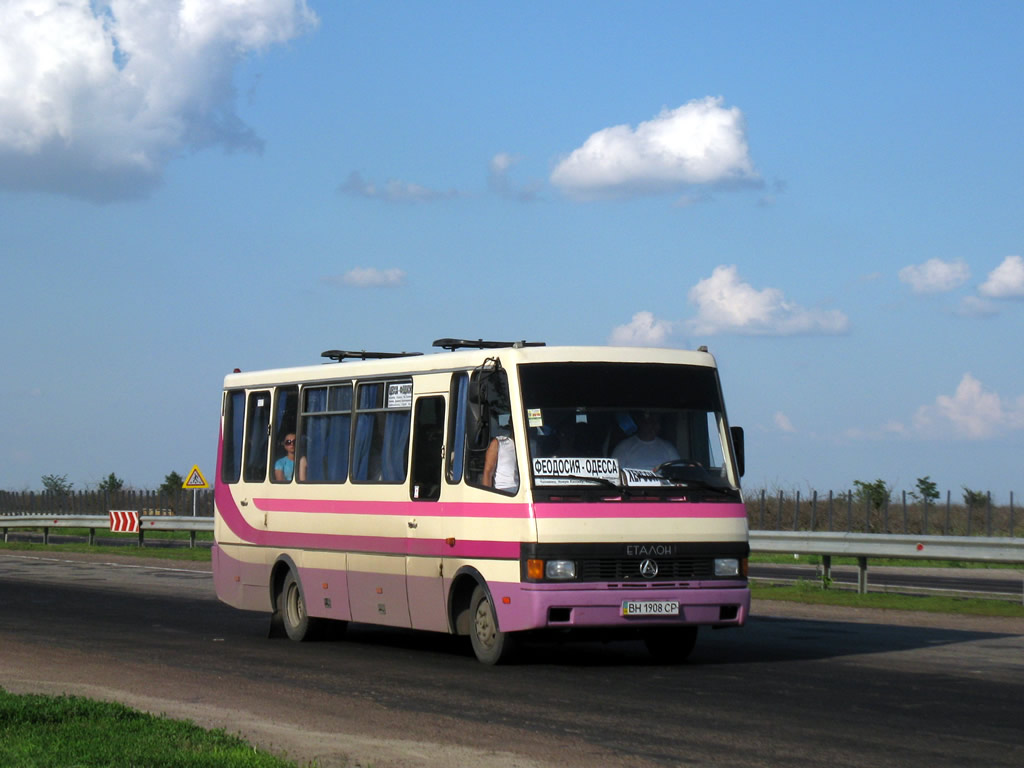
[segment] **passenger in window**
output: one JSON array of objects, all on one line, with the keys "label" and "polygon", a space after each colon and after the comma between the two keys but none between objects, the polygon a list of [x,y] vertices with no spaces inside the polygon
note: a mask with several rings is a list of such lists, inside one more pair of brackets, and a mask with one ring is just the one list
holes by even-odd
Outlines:
[{"label": "passenger in window", "polygon": [[492,438],[485,453],[484,466],[482,481],[483,486],[514,493],[519,489],[519,478],[514,441],[510,435],[499,435]]},{"label": "passenger in window", "polygon": [[659,436],[660,421],[657,415],[648,411],[639,413],[636,420],[637,430],[633,435],[622,440],[612,452],[612,458],[617,459],[621,468],[652,469],[665,462],[680,459],[679,453],[673,445]]},{"label": "passenger in window", "polygon": [[277,482],[291,482],[293,476],[295,463],[295,433],[287,433],[281,443],[285,451],[285,455],[278,459],[274,465],[274,480]]}]

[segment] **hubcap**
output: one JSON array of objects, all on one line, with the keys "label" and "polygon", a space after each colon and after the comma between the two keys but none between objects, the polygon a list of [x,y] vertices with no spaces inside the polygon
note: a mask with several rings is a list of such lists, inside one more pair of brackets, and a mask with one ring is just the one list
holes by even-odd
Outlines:
[{"label": "hubcap", "polygon": [[494,623],[489,601],[483,599],[478,606],[475,619],[475,627],[478,640],[486,647],[490,648],[494,644],[495,636],[495,630]]}]

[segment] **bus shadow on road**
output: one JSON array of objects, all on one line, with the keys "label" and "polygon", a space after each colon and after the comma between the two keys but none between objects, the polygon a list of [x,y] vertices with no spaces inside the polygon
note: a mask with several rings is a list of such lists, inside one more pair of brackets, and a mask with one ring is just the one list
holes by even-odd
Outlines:
[{"label": "bus shadow on road", "polygon": [[[695,649],[684,665],[691,666],[784,662],[836,658],[846,656],[918,650],[978,641],[1022,637],[1013,633],[792,618],[753,617],[744,628],[724,630],[701,629]],[[520,665],[540,664],[572,667],[663,666],[651,658],[639,639],[605,638],[591,633],[530,634],[522,637],[516,663]],[[333,639],[367,648],[396,649],[430,653],[473,661],[469,638],[352,623],[344,635]]]},{"label": "bus shadow on road", "polygon": [[691,664],[764,663],[837,658],[843,656],[912,651],[984,640],[1021,637],[1013,633],[799,618],[769,617],[753,617],[743,629],[737,631],[704,633],[691,659]]}]

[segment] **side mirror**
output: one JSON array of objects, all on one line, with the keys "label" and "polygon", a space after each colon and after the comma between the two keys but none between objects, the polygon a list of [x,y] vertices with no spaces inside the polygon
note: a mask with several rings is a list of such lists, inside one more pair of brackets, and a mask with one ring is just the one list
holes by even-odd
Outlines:
[{"label": "side mirror", "polygon": [[744,432],[742,427],[731,427],[730,429],[733,446],[739,474],[742,478],[745,472]]}]

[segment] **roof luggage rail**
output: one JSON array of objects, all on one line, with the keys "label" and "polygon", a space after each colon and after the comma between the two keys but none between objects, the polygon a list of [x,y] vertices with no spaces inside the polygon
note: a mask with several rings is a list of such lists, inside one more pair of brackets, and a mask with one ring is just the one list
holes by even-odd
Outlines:
[{"label": "roof luggage rail", "polygon": [[396,353],[388,352],[371,352],[363,350],[357,351],[333,350],[327,350],[322,353],[321,357],[328,358],[336,362],[343,362],[347,359],[358,359],[362,360],[377,359],[385,359],[423,355],[419,352],[400,352]]},{"label": "roof luggage rail", "polygon": [[486,341],[481,339],[475,340],[448,338],[442,338],[434,341],[432,346],[454,351],[460,349],[488,349],[533,347],[546,346],[546,342],[510,341]]}]

